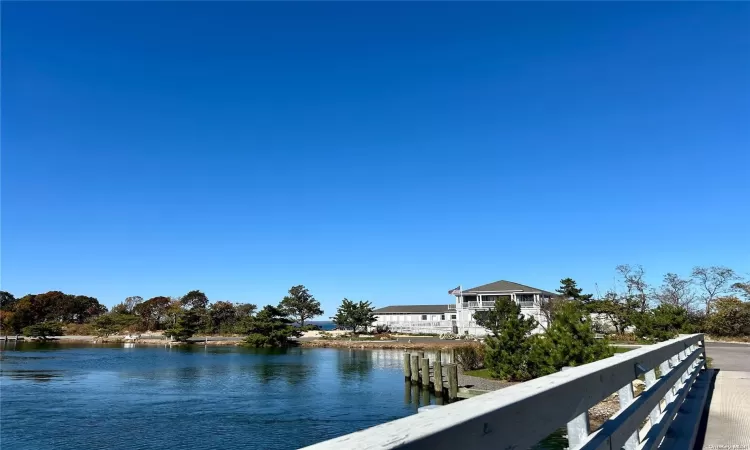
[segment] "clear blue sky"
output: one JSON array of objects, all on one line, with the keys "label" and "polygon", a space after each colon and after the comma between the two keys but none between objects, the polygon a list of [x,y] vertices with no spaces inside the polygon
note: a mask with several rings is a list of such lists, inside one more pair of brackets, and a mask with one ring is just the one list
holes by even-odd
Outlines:
[{"label": "clear blue sky", "polygon": [[118,2],[50,3],[24,2],[2,4],[2,288],[18,295],[55,290],[95,296],[110,307],[127,296],[181,295],[192,289],[204,290],[210,299],[275,304],[292,284],[306,284],[330,316],[342,297],[372,300],[376,305],[450,302],[447,289],[506,279],[553,290],[568,275],[590,291],[611,286],[616,264],[643,264],[652,283],[669,270],[686,276],[693,265],[726,265],[748,275],[750,265],[750,3],[270,3]]}]

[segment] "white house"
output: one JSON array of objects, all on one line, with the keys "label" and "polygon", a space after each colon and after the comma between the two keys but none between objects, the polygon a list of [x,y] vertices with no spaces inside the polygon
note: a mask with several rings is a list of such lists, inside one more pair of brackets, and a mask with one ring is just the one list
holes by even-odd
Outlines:
[{"label": "white house", "polygon": [[541,312],[541,304],[557,295],[551,292],[513,282],[502,280],[466,290],[459,287],[448,292],[455,298],[454,304],[432,305],[407,305],[389,306],[375,310],[376,320],[375,325],[387,325],[393,332],[426,333],[445,333],[464,334],[482,336],[487,334],[488,330],[477,325],[474,319],[475,312],[492,308],[500,297],[507,297],[520,304],[522,313],[535,318],[540,323],[546,326],[546,318]]}]

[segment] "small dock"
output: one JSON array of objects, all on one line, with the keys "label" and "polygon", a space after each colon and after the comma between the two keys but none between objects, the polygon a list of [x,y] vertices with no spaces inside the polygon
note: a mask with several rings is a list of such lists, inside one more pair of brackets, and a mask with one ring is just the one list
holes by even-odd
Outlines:
[{"label": "small dock", "polygon": [[432,392],[438,397],[453,401],[473,397],[490,391],[459,386],[458,367],[457,363],[443,363],[441,350],[437,350],[434,360],[425,357],[424,351],[403,354],[403,371],[405,380],[409,381],[414,385],[421,386],[423,390]]}]

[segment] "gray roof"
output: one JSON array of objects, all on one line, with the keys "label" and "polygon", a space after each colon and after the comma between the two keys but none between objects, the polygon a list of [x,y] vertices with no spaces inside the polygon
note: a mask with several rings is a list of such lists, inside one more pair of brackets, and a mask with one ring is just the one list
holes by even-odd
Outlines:
[{"label": "gray roof", "polygon": [[423,313],[427,314],[444,313],[448,311],[449,305],[445,304],[439,305],[406,305],[388,306],[374,310],[374,314],[385,313]]},{"label": "gray roof", "polygon": [[517,283],[504,280],[494,282],[469,289],[463,290],[463,293],[485,292],[510,291],[535,292],[541,292],[539,293],[555,296],[556,294],[551,292]]}]

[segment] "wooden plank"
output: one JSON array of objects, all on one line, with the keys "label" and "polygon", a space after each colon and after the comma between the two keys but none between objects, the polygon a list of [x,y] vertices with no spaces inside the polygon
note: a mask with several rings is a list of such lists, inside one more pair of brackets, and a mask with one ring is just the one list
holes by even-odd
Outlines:
[{"label": "wooden plank", "polygon": [[701,374],[705,372],[698,367],[691,375],[687,382],[682,384],[677,391],[673,402],[667,405],[657,420],[657,423],[651,427],[639,446],[639,450],[649,450],[657,448],[669,429],[677,411],[682,405],[684,400],[691,388],[694,380]]},{"label": "wooden plank", "polygon": [[[600,429],[593,433],[579,449],[583,450],[621,448],[632,438],[633,431],[637,430],[653,409],[677,381],[679,385],[683,372],[689,369],[693,361],[698,358],[700,352],[695,352],[677,366],[665,377],[660,377],[652,387],[646,390],[629,404],[628,408],[619,410],[609,421],[604,423]],[[658,429],[663,425],[664,421],[660,415],[652,429]]]},{"label": "wooden plank", "polygon": [[669,428],[669,432],[661,443],[659,448],[676,449],[693,449],[698,433],[700,427],[698,425],[702,416],[708,393],[710,390],[710,383],[715,371],[711,369],[703,370],[702,366],[698,368],[700,372],[694,383],[691,385],[684,402],[679,406],[677,414]]},{"label": "wooden plank", "polygon": [[[621,387],[635,379],[637,363],[647,371],[691,344],[703,339],[703,335],[690,335],[628,352],[614,357],[577,367],[449,405],[426,414],[414,415],[314,445],[310,448],[318,450],[344,448],[377,449],[403,448],[408,449],[456,449],[468,450],[500,447],[529,448]],[[622,444],[641,423],[637,421],[639,408],[643,410],[642,421],[670,387],[667,383],[680,378],[676,373],[658,380],[655,389],[649,389],[636,399],[627,409],[620,412],[620,425],[632,428],[623,430],[611,429],[613,446],[618,438]]]}]

